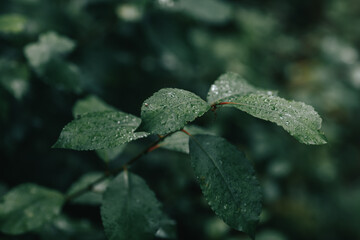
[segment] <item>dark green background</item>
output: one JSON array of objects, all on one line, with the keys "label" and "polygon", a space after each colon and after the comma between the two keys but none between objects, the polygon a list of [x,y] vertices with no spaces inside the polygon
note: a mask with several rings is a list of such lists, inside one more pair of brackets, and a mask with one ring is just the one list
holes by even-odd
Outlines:
[{"label": "dark green background", "polygon": [[[0,31],[0,196],[16,185],[26,182],[32,182],[65,192],[71,184],[85,172],[103,169],[103,164],[93,152],[79,152],[68,150],[51,149],[64,125],[72,120],[72,107],[76,101],[92,93],[121,110],[139,116],[141,103],[159,89],[165,87],[182,88],[193,92],[204,98],[210,86],[219,75],[227,71],[237,72],[255,86],[279,91],[279,96],[304,102],[315,107],[323,119],[323,128],[329,143],[323,146],[307,146],[299,143],[276,125],[256,119],[233,109],[219,109],[216,119],[210,112],[196,122],[226,138],[243,151],[253,163],[263,188],[264,200],[262,220],[258,228],[258,239],[322,239],[326,240],[349,239],[360,239],[360,126],[360,57],[360,4],[354,0],[272,0],[195,1],[187,0],[125,0],[1,0],[0,5],[0,16],[16,13],[25,17],[24,28],[17,32]],[[177,221],[178,239],[248,239],[245,235],[229,229],[211,211],[202,196],[191,170],[188,155],[158,149],[136,163],[132,170],[146,179],[170,217]],[[37,232],[14,237],[0,235],[0,239],[104,239],[98,207],[67,205],[63,211],[69,218],[62,225],[50,224]],[[37,42],[39,35],[51,31],[75,41],[76,47],[69,55],[61,57],[62,63],[76,65],[79,70],[74,76],[56,62],[49,65],[45,74],[39,74],[29,63],[24,54],[24,47],[30,43]],[[138,153],[151,140],[141,140],[129,145],[113,165],[127,160]],[[65,81],[79,81],[81,91],[59,87]],[[21,81],[23,88],[16,87],[15,81]],[[134,10],[137,15],[123,15]]]}]

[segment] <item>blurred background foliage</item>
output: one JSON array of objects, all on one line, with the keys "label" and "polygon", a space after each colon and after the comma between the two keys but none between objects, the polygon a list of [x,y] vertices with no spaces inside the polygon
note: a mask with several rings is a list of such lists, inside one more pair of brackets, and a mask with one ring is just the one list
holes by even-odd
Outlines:
[{"label": "blurred background foliage", "polygon": [[[330,143],[323,146],[307,146],[299,143],[277,126],[230,109],[219,109],[216,117],[209,113],[196,123],[228,139],[242,150],[253,163],[263,187],[264,203],[257,239],[262,240],[311,239],[360,239],[360,126],[360,57],[360,6],[356,0],[271,0],[97,0],[1,0],[0,6],[0,196],[19,183],[32,182],[66,192],[74,181],[86,173],[104,170],[104,164],[95,153],[51,149],[63,126],[72,120],[72,108],[76,101],[91,94],[99,97],[109,104],[123,111],[139,116],[142,101],[163,87],[175,87],[192,91],[205,98],[210,85],[222,73],[229,71],[240,73],[251,83],[259,87],[278,90],[280,96],[301,101],[314,106],[323,118],[323,129]],[[163,204],[164,209],[176,225],[177,239],[248,239],[245,235],[230,229],[209,209],[194,179],[187,155],[160,149],[143,158],[133,166],[132,170],[144,177]],[[15,237],[0,235],[1,239],[104,239],[98,206],[68,204],[58,219],[36,232]],[[127,146],[113,164],[120,164],[138,153],[151,140],[141,140]],[[162,232],[158,237],[173,237],[174,232]]]}]

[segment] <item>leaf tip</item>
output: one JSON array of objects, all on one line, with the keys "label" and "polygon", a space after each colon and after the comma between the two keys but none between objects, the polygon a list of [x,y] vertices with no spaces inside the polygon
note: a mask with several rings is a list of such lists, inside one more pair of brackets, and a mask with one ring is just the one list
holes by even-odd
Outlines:
[{"label": "leaf tip", "polygon": [[60,143],[58,142],[60,141],[56,141],[51,147],[53,149],[55,149],[62,148]]},{"label": "leaf tip", "polygon": [[322,141],[320,144],[327,144],[328,142],[327,138],[324,133],[322,133],[320,134]]}]

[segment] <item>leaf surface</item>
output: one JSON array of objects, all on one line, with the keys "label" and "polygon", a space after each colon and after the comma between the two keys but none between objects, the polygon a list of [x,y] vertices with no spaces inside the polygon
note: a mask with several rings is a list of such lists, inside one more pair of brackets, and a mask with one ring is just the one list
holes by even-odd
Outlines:
[{"label": "leaf surface", "polygon": [[291,101],[272,95],[260,94],[251,94],[244,96],[234,96],[224,99],[225,102],[233,103],[224,105],[221,106],[234,107],[241,110],[255,117],[265,120],[273,122],[282,127],[301,143],[317,145],[324,144],[326,143],[326,139],[324,135],[320,130],[322,120],[314,108],[301,102]]},{"label": "leaf surface", "polygon": [[21,234],[38,228],[44,224],[52,220],[56,216],[58,215],[64,202],[64,198],[62,194],[56,191],[52,190],[29,183],[20,185],[13,189],[2,197],[0,204],[0,228],[2,232],[9,234]]},{"label": "leaf surface", "polygon": [[[73,115],[75,118],[87,113],[96,112],[113,111],[117,111],[117,109],[116,108],[109,105],[95,95],[90,95],[85,98],[77,101],[73,108]],[[123,151],[127,144],[123,144],[118,146],[114,148],[110,148],[98,150],[96,150],[97,155],[105,162],[109,162],[113,160]]]},{"label": "leaf surface", "polygon": [[136,175],[126,171],[119,174],[109,185],[104,195],[103,206],[102,204],[101,211],[102,220],[105,230],[105,232],[109,240],[123,240],[140,239],[152,239],[157,230],[159,229],[161,220],[163,214],[160,209],[160,204],[157,200],[154,194],[148,187],[143,179]]},{"label": "leaf surface", "polygon": [[62,131],[58,140],[53,147],[56,148],[64,148],[78,150],[92,150],[108,148],[113,148],[128,142],[147,136],[148,134],[144,132],[134,132],[140,124],[141,120],[135,116],[118,111],[109,111],[105,112],[95,112],[82,115],[65,126]]},{"label": "leaf surface", "polygon": [[259,220],[259,216],[261,212],[261,201],[262,197],[260,185],[254,174],[254,169],[243,153],[238,150],[224,139],[216,136],[204,135],[197,135],[190,138],[189,147],[192,166],[203,193],[208,202],[211,207],[220,218],[231,227],[237,230],[248,233],[250,236],[254,236],[256,226]]},{"label": "leaf surface", "polygon": [[268,91],[263,90],[255,87],[250,84],[242,77],[238,73],[229,72],[224,74],[223,74],[212,84],[208,93],[207,100],[210,104],[221,102],[224,98],[235,95],[241,96],[242,95],[247,95],[251,93],[265,93],[269,95],[276,95],[276,92]]},{"label": "leaf surface", "polygon": [[166,88],[158,91],[144,102],[141,109],[142,129],[150,133],[163,135],[182,129],[187,123],[192,121],[201,116],[210,109],[210,106],[198,96],[191,92],[179,89],[170,88]]}]

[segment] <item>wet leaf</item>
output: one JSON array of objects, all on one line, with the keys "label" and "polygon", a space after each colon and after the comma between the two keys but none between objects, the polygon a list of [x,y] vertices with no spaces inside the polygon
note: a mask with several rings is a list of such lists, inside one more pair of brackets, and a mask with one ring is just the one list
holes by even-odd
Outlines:
[{"label": "wet leaf", "polygon": [[[117,109],[109,105],[95,95],[90,95],[85,98],[78,101],[76,103],[73,108],[73,117],[77,117],[83,114],[94,112],[113,111],[117,111]],[[98,150],[96,150],[96,152],[100,158],[106,162],[109,162],[113,160],[123,151],[126,146],[126,144],[124,144],[113,148]]]},{"label": "wet leaf", "polygon": [[286,100],[277,96],[262,94],[251,94],[244,96],[233,96],[222,100],[225,102],[230,102],[234,104],[230,104],[222,105],[229,107],[234,107],[243,111],[255,117],[273,122],[282,127],[293,136],[301,143],[317,145],[324,144],[326,143],[326,139],[324,135],[320,130],[322,120],[313,107],[300,102]]},{"label": "wet leaf", "polygon": [[197,135],[190,138],[189,146],[192,166],[203,193],[208,202],[211,207],[220,218],[231,227],[237,230],[245,232],[253,237],[255,232],[261,210],[261,189],[258,181],[255,177],[254,170],[252,166],[242,153],[224,139],[216,136],[204,135]]},{"label": "wet leaf", "polygon": [[103,206],[102,204],[101,211],[102,220],[105,230],[105,232],[109,240],[148,239],[152,239],[154,235],[159,228],[161,219],[163,214],[160,209],[160,204],[157,200],[154,194],[148,187],[143,179],[136,175],[125,171],[118,175],[110,184],[104,195]]},{"label": "wet leaf", "polygon": [[51,221],[54,217],[58,215],[61,209],[64,199],[63,195],[56,191],[52,190],[33,184],[23,184],[13,189],[5,195],[3,197],[0,203],[0,228],[2,232],[9,234],[21,234],[40,227],[45,223]]},{"label": "wet leaf", "polygon": [[[107,187],[109,182],[107,179],[96,185],[88,192],[78,197],[73,199],[72,202],[81,204],[100,205],[102,202],[102,196],[105,191]],[[70,195],[88,186],[92,183],[99,179],[103,176],[103,173],[97,172],[91,172],[84,175],[78,180],[74,183],[71,186],[67,194],[68,195]]]},{"label": "wet leaf", "polygon": [[140,120],[135,116],[118,111],[109,111],[105,112],[95,112],[82,115],[65,126],[62,131],[58,140],[53,147],[56,148],[64,148],[78,150],[92,150],[110,148],[114,148],[128,142],[147,136],[148,134],[144,132],[134,132],[140,124]]},{"label": "wet leaf", "polygon": [[167,89],[162,89],[146,100],[144,102],[141,109],[141,116],[142,122],[141,129],[150,133],[163,135],[182,129],[187,123],[192,121],[201,116],[209,110],[210,106],[198,96],[190,92],[184,90],[171,88],[165,88]]},{"label": "wet leaf", "polygon": [[276,95],[276,92],[268,91],[263,90],[255,87],[250,84],[242,77],[238,73],[229,72],[224,74],[223,74],[212,84],[208,93],[207,100],[210,104],[221,102],[224,98],[235,95],[246,95],[252,93],[263,93],[271,95]]}]

